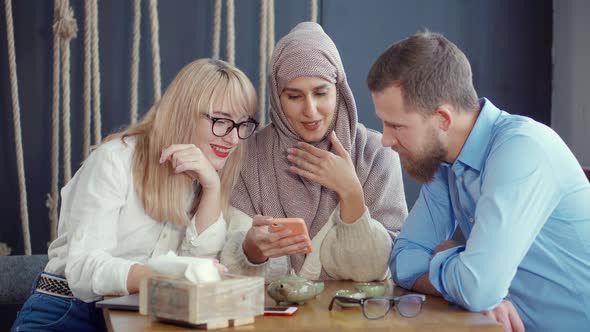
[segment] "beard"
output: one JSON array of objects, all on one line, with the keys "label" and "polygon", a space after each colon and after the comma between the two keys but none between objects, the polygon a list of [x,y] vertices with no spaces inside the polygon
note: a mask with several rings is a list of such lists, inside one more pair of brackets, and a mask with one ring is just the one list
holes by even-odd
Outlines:
[{"label": "beard", "polygon": [[426,143],[417,156],[400,155],[401,164],[406,172],[413,178],[420,183],[427,183],[431,181],[440,165],[445,159],[445,158],[448,153],[448,149],[443,145],[442,141],[435,136],[434,129],[431,133],[430,139]]}]

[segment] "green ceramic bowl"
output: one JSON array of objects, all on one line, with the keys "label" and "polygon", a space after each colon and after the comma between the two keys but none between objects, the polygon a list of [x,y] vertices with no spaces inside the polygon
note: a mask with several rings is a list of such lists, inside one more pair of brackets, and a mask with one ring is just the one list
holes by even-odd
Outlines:
[{"label": "green ceramic bowl", "polygon": [[[350,298],[361,299],[367,297],[365,293],[360,291],[356,290],[341,289],[334,292],[334,296],[348,297]],[[337,304],[342,307],[354,307],[359,305],[360,304],[348,303],[343,303],[337,300],[336,299]]]},{"label": "green ceramic bowl", "polygon": [[357,290],[364,293],[368,297],[379,297],[384,296],[384,295],[386,291],[386,286],[384,283],[378,282],[357,282],[353,284],[353,287]]}]

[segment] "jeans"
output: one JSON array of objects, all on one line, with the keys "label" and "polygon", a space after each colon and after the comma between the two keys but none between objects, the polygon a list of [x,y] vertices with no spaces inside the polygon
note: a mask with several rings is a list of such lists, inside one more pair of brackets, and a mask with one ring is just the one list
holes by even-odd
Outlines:
[{"label": "jeans", "polygon": [[87,303],[74,298],[64,298],[37,292],[34,285],[32,294],[27,300],[19,312],[17,318],[13,324],[11,332],[38,331],[106,331],[106,327],[103,315],[101,309],[95,307],[95,302]]}]

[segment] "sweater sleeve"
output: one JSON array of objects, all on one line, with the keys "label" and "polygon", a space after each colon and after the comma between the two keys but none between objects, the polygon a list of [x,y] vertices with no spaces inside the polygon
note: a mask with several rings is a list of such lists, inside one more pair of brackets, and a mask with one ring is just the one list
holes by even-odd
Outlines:
[{"label": "sweater sleeve", "polygon": [[221,252],[220,259],[221,264],[225,265],[231,273],[246,275],[263,276],[266,262],[261,264],[254,264],[248,260],[243,250],[243,242],[248,231],[252,225],[252,218],[243,212],[235,208],[232,208],[228,217],[229,224],[226,243]]},{"label": "sweater sleeve", "polygon": [[227,241],[221,253],[220,260],[221,264],[225,265],[231,273],[244,275],[263,276],[267,282],[273,281],[279,277],[287,274],[289,270],[289,261],[287,256],[272,258],[261,264],[255,264],[249,261],[243,250],[243,243],[247,232],[252,226],[252,218],[243,212],[235,208],[232,208],[228,217],[229,223]]},{"label": "sweater sleeve", "polygon": [[320,258],[323,268],[330,277],[341,280],[367,281],[384,279],[390,276],[388,264],[392,247],[392,237],[382,223],[372,218],[367,208],[362,216],[352,224],[343,223],[340,216],[340,208],[338,205],[331,215],[329,222],[335,225],[328,233],[322,243],[320,250]]}]

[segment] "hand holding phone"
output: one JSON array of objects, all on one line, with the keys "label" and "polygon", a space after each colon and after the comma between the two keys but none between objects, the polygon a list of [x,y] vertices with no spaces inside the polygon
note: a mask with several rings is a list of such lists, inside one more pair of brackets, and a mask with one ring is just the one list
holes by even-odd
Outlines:
[{"label": "hand holding phone", "polygon": [[264,315],[267,316],[290,316],[294,315],[297,311],[299,307],[291,306],[289,307],[265,307],[264,310]]},{"label": "hand holding phone", "polygon": [[[271,221],[271,232],[279,232],[287,229],[291,230],[291,234],[288,236],[291,237],[301,235],[306,235],[309,240],[310,238],[307,227],[303,219],[299,218],[273,218]],[[310,242],[307,252],[305,253],[309,253],[313,251],[313,249]]]}]

